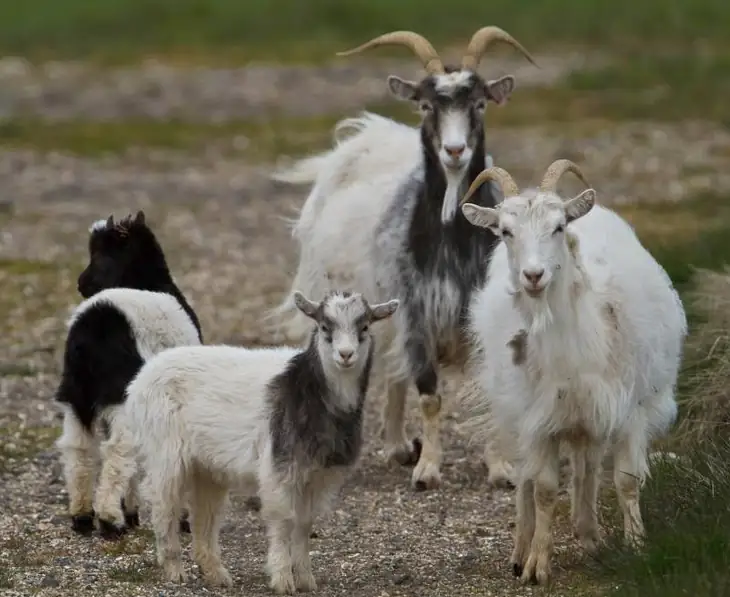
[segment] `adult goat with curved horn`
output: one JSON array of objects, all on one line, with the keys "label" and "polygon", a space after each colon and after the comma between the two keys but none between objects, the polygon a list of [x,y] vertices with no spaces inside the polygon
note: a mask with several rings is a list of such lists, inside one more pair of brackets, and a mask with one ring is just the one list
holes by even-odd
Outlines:
[{"label": "adult goat with curved horn", "polygon": [[[430,489],[439,486],[442,454],[440,434],[441,407],[440,368],[451,364],[459,371],[465,351],[462,322],[472,291],[484,281],[486,268],[496,237],[492,231],[471,226],[459,208],[459,201],[480,172],[494,164],[486,149],[484,118],[488,103],[504,105],[514,90],[515,78],[509,75],[489,81],[470,68],[444,65],[431,44],[422,36],[406,30],[387,33],[338,55],[345,56],[387,44],[400,44],[411,48],[428,72],[420,81],[409,81],[396,76],[387,78],[391,95],[416,105],[423,119],[417,128],[369,113],[337,123],[336,146],[325,153],[302,160],[274,179],[295,184],[314,183],[292,232],[300,246],[298,269],[287,297],[269,314],[288,342],[304,342],[310,326],[297,310],[293,292],[299,288],[309,296],[322,297],[330,288],[347,287],[375,298],[398,296],[402,305],[376,341],[375,379],[387,387],[387,399],[383,414],[386,457],[405,465],[416,463],[411,482],[416,489]],[[475,66],[488,45],[498,39],[512,45],[533,62],[532,58],[512,37],[497,27],[481,27],[472,37],[464,58],[466,66]],[[409,438],[405,429],[405,399],[410,383],[414,383],[420,396],[423,430],[421,438]],[[500,199],[498,184],[492,182],[472,191],[471,200],[480,206],[494,207]],[[491,482],[500,484],[511,481],[507,468],[489,448],[485,452]],[[503,182],[507,195],[515,189]]]}]

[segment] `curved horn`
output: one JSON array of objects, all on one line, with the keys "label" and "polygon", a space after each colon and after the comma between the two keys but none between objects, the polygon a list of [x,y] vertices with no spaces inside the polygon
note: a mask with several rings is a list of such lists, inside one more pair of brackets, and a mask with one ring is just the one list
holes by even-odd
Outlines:
[{"label": "curved horn", "polygon": [[547,169],[540,184],[539,189],[542,191],[555,191],[558,181],[567,171],[575,174],[587,187],[591,187],[580,168],[573,162],[567,159],[558,159],[551,164]]},{"label": "curved horn", "polygon": [[510,174],[502,168],[496,166],[492,166],[484,170],[477,176],[460,202],[462,204],[468,200],[476,191],[480,187],[489,180],[493,180],[499,183],[505,198],[517,195],[520,193],[517,185]]},{"label": "curved horn", "polygon": [[346,51],[337,53],[338,56],[347,56],[364,51],[364,50],[385,45],[402,45],[410,48],[421,61],[427,73],[432,74],[442,74],[444,71],[444,66],[435,49],[427,39],[419,34],[409,31],[396,31],[381,35],[353,49]]},{"label": "curved horn", "polygon": [[537,66],[537,64],[529,52],[515,39],[509,34],[500,28],[495,26],[488,26],[480,29],[473,35],[468,45],[462,61],[462,68],[474,71],[477,67],[488,46],[495,41],[502,41],[510,45],[522,53],[533,65]]}]

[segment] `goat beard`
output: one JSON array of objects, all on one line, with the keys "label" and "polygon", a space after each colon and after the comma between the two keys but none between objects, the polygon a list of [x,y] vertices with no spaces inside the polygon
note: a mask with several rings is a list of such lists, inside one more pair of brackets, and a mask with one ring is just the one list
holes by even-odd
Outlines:
[{"label": "goat beard", "polygon": [[446,188],[442,208],[441,219],[444,224],[453,220],[459,206],[460,190],[469,165],[458,171],[454,171],[444,167],[444,171],[446,182]]}]

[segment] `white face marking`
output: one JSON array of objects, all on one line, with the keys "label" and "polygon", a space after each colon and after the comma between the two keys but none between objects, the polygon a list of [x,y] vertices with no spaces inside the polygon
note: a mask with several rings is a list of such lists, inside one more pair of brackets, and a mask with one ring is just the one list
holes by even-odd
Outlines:
[{"label": "white face marking", "polygon": [[[330,357],[339,369],[360,369],[354,365],[361,364],[367,354],[369,335],[362,334],[363,324],[370,324],[362,318],[366,313],[364,304],[360,296],[354,295],[347,297],[340,295],[335,295],[326,302],[323,311],[323,321],[320,327],[320,333],[324,334],[325,341],[320,343],[320,349],[330,353]],[[328,336],[331,337],[331,345],[326,341]],[[360,341],[362,336],[364,342]]]},{"label": "white face marking", "polygon": [[521,196],[508,198],[498,206],[499,216],[497,233],[503,238],[508,252],[512,281],[516,288],[522,287],[528,295],[536,297],[542,294],[565,263],[569,254],[564,233],[566,221],[562,200],[553,193],[525,193]]},{"label": "white face marking", "polygon": [[437,92],[450,95],[456,87],[464,87],[468,85],[473,74],[471,71],[465,70],[461,70],[450,73],[437,75],[435,78],[435,88]]}]

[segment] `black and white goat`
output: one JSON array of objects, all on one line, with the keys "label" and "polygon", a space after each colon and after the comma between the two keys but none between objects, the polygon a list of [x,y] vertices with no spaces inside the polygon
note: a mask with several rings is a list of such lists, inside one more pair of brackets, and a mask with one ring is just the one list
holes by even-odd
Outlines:
[{"label": "black and white goat", "polygon": [[[416,103],[423,118],[418,129],[371,113],[339,122],[336,132],[354,131],[329,151],[300,161],[287,172],[276,174],[276,180],[293,183],[315,182],[292,233],[300,245],[300,259],[290,294],[270,315],[291,342],[304,337],[305,323],[294,307],[293,289],[302,288],[309,296],[320,297],[333,287],[347,287],[380,300],[397,295],[402,306],[379,342],[381,360],[376,361],[387,387],[387,403],[383,412],[386,455],[404,465],[417,462],[411,481],[418,490],[437,487],[440,483],[441,439],[441,404],[437,367],[450,362],[463,366],[464,350],[463,327],[472,289],[484,283],[486,264],[497,238],[489,230],[472,227],[457,207],[460,198],[483,168],[493,164],[486,151],[483,118],[488,101],[503,105],[514,89],[514,76],[485,81],[476,71],[478,61],[492,41],[508,42],[534,64],[532,57],[512,36],[497,27],[484,27],[473,35],[460,67],[445,67],[429,42],[414,32],[396,32],[383,35],[345,54],[387,44],[403,44],[415,52],[429,74],[418,83],[391,76],[387,82],[393,96]],[[419,391],[424,439],[411,441],[406,437],[404,415],[405,399],[411,378]],[[481,206],[495,206],[497,186],[483,186],[474,201]],[[486,451],[492,482],[503,468],[496,455]]]},{"label": "black and white goat", "polygon": [[221,561],[218,535],[230,486],[243,484],[258,491],[269,536],[268,568],[272,588],[279,594],[316,589],[309,553],[309,541],[313,519],[336,494],[359,455],[364,402],[370,375],[374,347],[369,325],[388,318],[398,309],[397,299],[371,306],[360,294],[332,292],[319,304],[296,292],[295,305],[317,325],[311,328],[308,347],[300,349],[286,347],[250,348],[227,346],[184,346],[165,351],[147,362],[129,386],[126,412],[145,469],[159,564],[168,580],[181,581],[185,578],[177,522],[185,489],[191,491],[192,548],[194,557],[209,584],[230,586],[233,581]]},{"label": "black and white goat", "polygon": [[[126,526],[138,526],[137,475],[132,475],[129,485],[118,480],[130,478],[127,470],[134,465],[133,451],[120,409],[125,400],[126,387],[147,359],[164,349],[185,344],[198,344],[203,341],[198,318],[172,279],[162,249],[147,224],[142,211],[115,224],[113,217],[95,223],[90,229],[89,252],[90,262],[78,279],[78,290],[85,300],[75,309],[69,321],[63,363],[62,377],[56,396],[64,411],[63,433],[58,442],[61,451],[69,498],[69,509],[74,530],[85,535],[92,532],[96,513],[102,535],[109,539],[119,535]],[[103,463],[95,496],[94,485],[98,462],[97,451],[100,446]]]}]

